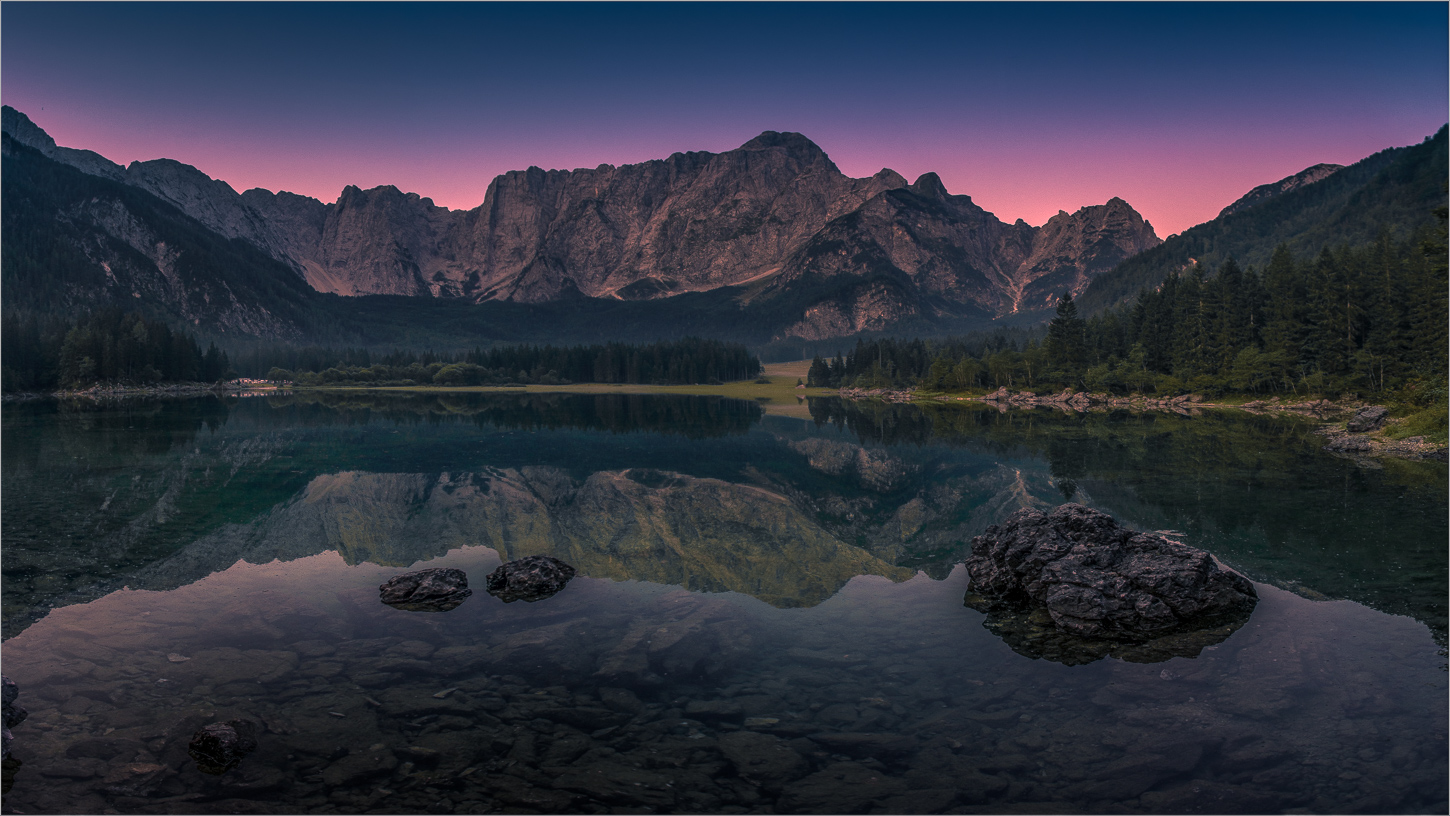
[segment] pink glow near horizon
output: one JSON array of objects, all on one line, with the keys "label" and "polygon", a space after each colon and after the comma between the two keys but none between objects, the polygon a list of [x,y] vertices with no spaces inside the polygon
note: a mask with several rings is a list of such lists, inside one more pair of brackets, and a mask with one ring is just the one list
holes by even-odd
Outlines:
[{"label": "pink glow near horizon", "polygon": [[[1215,217],[1222,208],[1253,188],[1322,162],[1349,165],[1381,149],[1417,143],[1443,123],[1424,123],[1414,133],[1402,122],[1397,129],[1366,127],[1360,133],[1325,135],[1286,134],[1281,143],[1209,132],[1198,138],[1159,134],[1107,142],[1103,139],[1053,140],[1045,137],[919,142],[889,151],[871,140],[800,130],[818,143],[845,174],[865,178],[888,166],[912,181],[924,172],[937,172],[951,193],[971,196],[974,202],[1007,223],[1020,219],[1037,227],[1056,214],[1122,197],[1149,221],[1162,239]],[[452,209],[473,209],[482,203],[489,182],[499,174],[536,165],[552,170],[635,163],[693,149],[717,152],[734,148],[754,135],[716,136],[704,145],[697,136],[653,134],[647,143],[605,138],[585,145],[560,139],[496,147],[456,144],[444,136],[412,143],[406,151],[364,138],[324,140],[286,134],[230,134],[219,140],[203,126],[185,129],[159,124],[99,123],[88,117],[14,104],[64,146],[92,150],[119,164],[165,157],[192,165],[240,192],[257,186],[275,192],[284,190],[332,203],[347,184],[367,188],[389,184]]]}]

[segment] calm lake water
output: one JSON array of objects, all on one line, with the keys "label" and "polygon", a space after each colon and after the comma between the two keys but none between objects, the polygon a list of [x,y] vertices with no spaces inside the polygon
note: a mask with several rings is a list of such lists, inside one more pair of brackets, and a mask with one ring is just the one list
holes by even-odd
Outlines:
[{"label": "calm lake water", "polygon": [[[932,408],[812,401],[808,420],[753,403],[701,397],[333,394],[92,406],[50,402],[7,406],[3,414],[3,665],[31,716],[16,728],[4,813],[1442,813],[1447,811],[1447,472],[1444,463],[1355,461],[1323,453],[1309,423],[1276,417],[998,412],[980,405]],[[1143,664],[1110,657],[1070,666],[1003,640],[963,603],[970,538],[1021,507],[1048,508],[1072,498],[1144,530],[1174,529],[1254,580],[1261,600],[1249,622],[1193,656]],[[378,603],[378,584],[411,568],[463,568],[476,594],[448,613],[407,612]],[[505,560],[547,553],[576,566],[579,575],[552,599],[506,604],[484,592],[484,577]],[[201,774],[185,748],[200,726],[243,716],[260,724],[259,749],[223,776]]]}]

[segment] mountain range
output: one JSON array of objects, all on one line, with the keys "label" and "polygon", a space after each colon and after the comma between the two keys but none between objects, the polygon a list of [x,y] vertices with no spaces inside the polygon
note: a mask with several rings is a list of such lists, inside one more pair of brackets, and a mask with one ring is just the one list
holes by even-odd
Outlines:
[{"label": "mountain range", "polygon": [[[118,166],[94,152],[62,147],[18,110],[3,111],[5,178],[5,292],[8,303],[46,313],[117,304],[138,305],[211,335],[375,343],[666,337],[695,332],[755,343],[786,339],[818,340],[886,330],[930,333],[1041,319],[1065,290],[1079,296],[1108,271],[1163,244],[1150,225],[1122,198],[1056,215],[1041,227],[1003,222],[927,172],[912,183],[888,168],[868,178],[846,177],[819,147],[800,134],[768,131],[732,151],[683,153],[637,164],[565,171],[531,168],[495,177],[477,209],[453,211],[391,186],[345,189],[333,204],[288,192],[242,191],[169,158]],[[1215,220],[1227,219],[1352,173],[1319,164],[1285,180],[1256,188]]]}]

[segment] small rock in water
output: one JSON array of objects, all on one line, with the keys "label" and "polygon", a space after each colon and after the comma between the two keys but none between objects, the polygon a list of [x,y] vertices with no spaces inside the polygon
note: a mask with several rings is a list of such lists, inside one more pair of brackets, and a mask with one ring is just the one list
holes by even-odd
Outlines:
[{"label": "small rock in water", "polygon": [[381,602],[394,607],[410,611],[448,611],[454,609],[473,593],[468,587],[467,576],[462,570],[450,568],[431,568],[393,577],[380,586]]},{"label": "small rock in water", "polygon": [[184,656],[178,653],[173,652],[168,654],[167,657],[168,661],[172,663],[180,663],[185,662],[191,659],[190,657]]},{"label": "small rock in water", "polygon": [[546,599],[561,591],[576,574],[575,567],[549,556],[535,555],[525,557],[502,565],[486,578],[486,588],[489,593],[507,603],[519,600],[530,602]]},{"label": "small rock in water", "polygon": [[257,748],[256,723],[245,719],[236,719],[225,722],[213,723],[202,728],[194,734],[188,746],[188,752],[201,772],[218,776],[236,767],[245,756]]}]

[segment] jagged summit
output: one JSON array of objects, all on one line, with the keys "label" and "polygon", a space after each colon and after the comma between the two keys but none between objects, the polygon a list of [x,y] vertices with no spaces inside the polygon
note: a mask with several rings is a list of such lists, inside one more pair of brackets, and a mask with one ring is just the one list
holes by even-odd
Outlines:
[{"label": "jagged summit", "polygon": [[950,195],[940,177],[934,172],[926,172],[919,176],[917,180],[911,185],[911,189],[918,194],[926,197],[940,199],[945,198]]},{"label": "jagged summit", "polygon": [[51,159],[147,191],[226,238],[242,239],[291,269],[316,291],[351,296],[375,294],[534,303],[570,298],[646,300],[741,286],[741,302],[799,314],[780,324],[781,335],[817,338],[885,327],[901,319],[957,314],[977,319],[1050,306],[1048,294],[1080,289],[1107,264],[1158,242],[1150,227],[1121,199],[1057,216],[1041,228],[1002,222],[964,195],[950,193],[937,173],[923,172],[913,183],[886,167],[868,179],[844,175],[820,147],[801,133],[765,131],[735,150],[682,152],[634,164],[565,170],[528,169],[505,172],[491,181],[480,207],[452,211],[388,184],[365,190],[349,184],[330,205],[305,196],[251,189],[241,194],[196,168],[170,159],[135,162],[125,169],[91,153],[59,147],[21,112],[5,109],[5,132]]}]

